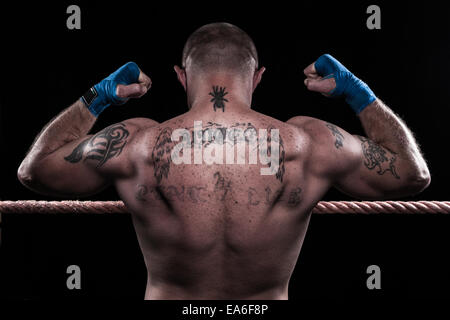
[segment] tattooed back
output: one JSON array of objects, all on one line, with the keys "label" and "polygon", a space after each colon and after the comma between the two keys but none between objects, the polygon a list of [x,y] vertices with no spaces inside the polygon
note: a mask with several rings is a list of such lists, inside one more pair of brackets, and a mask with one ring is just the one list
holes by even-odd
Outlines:
[{"label": "tattooed back", "polygon": [[[309,143],[298,128],[248,109],[245,113],[235,114],[231,111],[224,115],[216,116],[188,113],[158,125],[139,132],[130,148],[134,148],[133,154],[136,170],[134,178],[116,182],[116,186],[123,200],[133,213],[133,220],[148,268],[147,298],[287,298],[287,286],[301,247],[309,220],[311,210],[327,188],[308,176],[307,169]],[[176,129],[181,129],[179,140],[173,141],[172,136]],[[202,150],[201,162],[195,158],[195,148]],[[254,149],[258,151],[257,162],[251,160]],[[277,153],[275,147],[279,150],[276,161],[270,161],[270,156]],[[262,154],[266,155],[266,164],[261,163]],[[273,167],[264,174],[262,169]],[[234,152],[233,162],[230,155],[233,148]]]}]

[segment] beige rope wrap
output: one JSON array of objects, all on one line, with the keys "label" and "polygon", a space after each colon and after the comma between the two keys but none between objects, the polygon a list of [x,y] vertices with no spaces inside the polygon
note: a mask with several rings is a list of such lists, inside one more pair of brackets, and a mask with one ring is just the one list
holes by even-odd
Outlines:
[{"label": "beige rope wrap", "polygon": [[[327,201],[320,201],[312,211],[315,214],[431,214],[450,214],[450,201]],[[65,213],[84,214],[119,214],[128,213],[127,209],[122,201],[47,201],[24,200],[20,201],[0,201],[0,213],[16,214],[19,213],[32,213],[55,214]]]}]

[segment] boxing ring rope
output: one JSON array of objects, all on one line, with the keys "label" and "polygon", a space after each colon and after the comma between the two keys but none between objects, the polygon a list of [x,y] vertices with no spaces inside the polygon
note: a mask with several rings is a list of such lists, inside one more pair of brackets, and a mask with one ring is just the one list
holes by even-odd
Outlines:
[{"label": "boxing ring rope", "polygon": [[[315,214],[450,214],[450,201],[320,201],[312,211]],[[80,214],[123,214],[129,212],[122,201],[47,201],[23,200],[21,201],[0,201],[0,214],[42,213],[49,214],[71,213]]]}]

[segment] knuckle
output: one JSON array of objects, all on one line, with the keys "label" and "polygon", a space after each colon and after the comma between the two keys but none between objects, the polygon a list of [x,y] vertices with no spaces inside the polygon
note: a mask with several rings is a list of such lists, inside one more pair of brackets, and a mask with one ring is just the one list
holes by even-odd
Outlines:
[{"label": "knuckle", "polygon": [[121,85],[117,85],[116,92],[117,96],[119,96],[119,97],[123,95],[123,89]]}]

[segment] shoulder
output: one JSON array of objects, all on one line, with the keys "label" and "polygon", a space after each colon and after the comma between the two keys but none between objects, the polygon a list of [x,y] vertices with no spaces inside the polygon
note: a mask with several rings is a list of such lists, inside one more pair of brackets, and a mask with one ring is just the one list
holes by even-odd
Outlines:
[{"label": "shoulder", "polygon": [[124,120],[120,122],[109,127],[108,128],[120,127],[122,131],[124,131],[129,141],[139,142],[147,133],[149,131],[158,126],[159,124],[158,122],[151,119],[145,118],[129,118],[131,119]]},{"label": "shoulder", "polygon": [[319,130],[326,126],[327,122],[316,118],[305,116],[295,116],[286,121],[286,123],[302,128],[308,130],[312,130],[317,129]]},{"label": "shoulder", "polygon": [[300,131],[303,136],[307,137],[309,141],[317,146],[326,146],[329,141],[333,140],[332,127],[337,127],[325,121],[316,118],[304,116],[297,116],[289,119],[286,123],[292,125]]},{"label": "shoulder", "polygon": [[318,120],[320,119],[318,119],[306,116],[295,116],[286,121],[286,123],[293,125],[300,126],[308,122]]},{"label": "shoulder", "polygon": [[125,121],[124,122],[130,130],[130,135],[129,144],[130,142],[129,150],[135,159],[140,159],[139,155],[146,159],[151,158],[153,153],[158,145],[164,145],[171,142],[171,136],[176,124],[173,119],[160,123],[147,118],[133,118]]},{"label": "shoulder", "polygon": [[131,128],[135,130],[140,130],[157,126],[160,124],[156,121],[148,118],[131,118],[120,122]]},{"label": "shoulder", "polygon": [[350,134],[341,128],[331,123],[316,118],[300,116],[289,119],[287,123],[297,127],[306,138],[304,139],[309,142],[311,153],[310,152],[311,168],[322,175],[332,175],[338,173],[358,164],[360,160],[358,147],[355,138]]},{"label": "shoulder", "polygon": [[131,118],[117,123],[110,126],[104,129],[104,131],[109,131],[109,135],[111,136],[111,139],[122,139],[124,144],[126,144],[126,148],[124,148],[123,153],[127,156],[134,155],[130,158],[136,158],[137,155],[141,154],[147,145],[149,141],[148,137],[150,132],[154,132],[156,127],[160,126],[158,122],[151,119],[145,118]]},{"label": "shoulder", "polygon": [[142,132],[146,129],[157,125],[158,123],[154,120],[143,118],[133,118],[125,120],[110,125],[101,130],[94,134],[88,136],[88,139],[84,141],[90,140],[92,142],[89,144],[93,149],[99,144],[106,145],[108,146],[109,144],[116,145],[119,143],[128,144],[138,136]]}]

